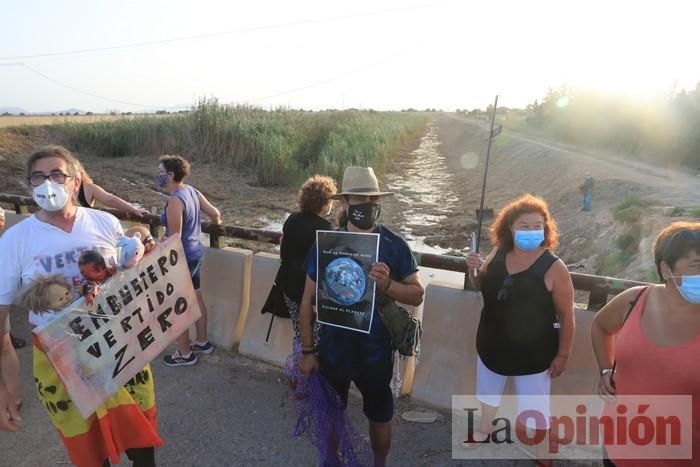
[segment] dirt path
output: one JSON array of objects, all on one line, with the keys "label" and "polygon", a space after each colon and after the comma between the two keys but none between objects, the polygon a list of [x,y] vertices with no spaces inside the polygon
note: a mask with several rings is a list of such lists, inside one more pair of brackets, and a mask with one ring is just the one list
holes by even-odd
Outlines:
[{"label": "dirt path", "polygon": [[[621,179],[648,186],[652,195],[658,200],[671,205],[697,205],[700,200],[700,178],[681,169],[666,168],[654,165],[641,161],[626,159],[612,153],[604,153],[588,151],[568,145],[549,141],[543,139],[505,130],[504,135],[512,140],[529,143],[536,147],[549,151],[551,156],[565,158],[571,163],[585,167],[600,179]],[[482,122],[471,121],[484,130],[488,130],[487,125]],[[584,171],[580,177],[586,176]]]}]

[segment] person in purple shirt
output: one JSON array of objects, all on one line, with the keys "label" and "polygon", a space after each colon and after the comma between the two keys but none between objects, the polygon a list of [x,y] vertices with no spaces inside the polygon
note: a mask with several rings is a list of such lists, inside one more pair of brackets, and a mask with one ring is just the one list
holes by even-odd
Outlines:
[{"label": "person in purple shirt", "polygon": [[207,336],[207,310],[200,291],[200,273],[204,252],[204,248],[200,240],[201,227],[200,222],[200,212],[204,212],[217,226],[222,222],[219,210],[210,203],[203,194],[191,186],[184,183],[184,179],[190,172],[190,163],[179,155],[164,155],[159,158],[158,172],[155,176],[156,184],[170,194],[160,221],[166,228],[166,236],[180,234],[184,250],[201,311],[201,317],[196,323],[196,340],[190,343],[187,331],[177,338],[178,350],[171,355],[164,356],[163,362],[168,366],[189,366],[197,363],[196,353],[210,354],[214,349]]}]

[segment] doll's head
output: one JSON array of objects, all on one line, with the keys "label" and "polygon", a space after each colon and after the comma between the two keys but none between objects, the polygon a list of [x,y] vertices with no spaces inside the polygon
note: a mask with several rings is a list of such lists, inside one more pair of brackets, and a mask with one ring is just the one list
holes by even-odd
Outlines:
[{"label": "doll's head", "polygon": [[151,234],[149,229],[145,226],[141,225],[136,225],[126,230],[125,235],[128,237],[135,237],[135,233],[139,233],[141,241],[145,249],[145,254],[151,251],[156,247],[156,242]]},{"label": "doll's head", "polygon": [[117,241],[118,257],[118,266],[121,268],[130,268],[136,265],[140,261],[144,254],[145,248],[141,240],[141,236],[140,232],[134,232],[133,237],[125,236],[120,237]]},{"label": "doll's head", "polygon": [[78,260],[78,265],[82,276],[89,281],[101,282],[108,278],[111,274],[111,272],[107,266],[104,258],[97,250],[84,250],[81,254]]},{"label": "doll's head", "polygon": [[51,310],[56,311],[61,310],[70,304],[73,300],[70,286],[67,280],[61,275],[51,275],[47,276],[38,276],[21,291],[16,300],[17,305],[27,310],[40,311],[47,311]]}]

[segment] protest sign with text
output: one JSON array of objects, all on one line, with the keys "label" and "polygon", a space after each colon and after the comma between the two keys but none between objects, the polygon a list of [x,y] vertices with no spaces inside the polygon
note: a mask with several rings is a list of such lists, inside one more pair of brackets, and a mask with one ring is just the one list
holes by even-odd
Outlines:
[{"label": "protest sign with text", "polygon": [[101,286],[100,292],[91,307],[81,298],[59,313],[49,322],[34,329],[40,345],[64,384],[73,402],[83,417],[87,418],[113,394],[154,358],[201,316],[180,238],[175,236],[161,243],[132,268],[120,271]]},{"label": "protest sign with text", "polygon": [[373,234],[338,231],[317,231],[317,281],[316,306],[318,321],[325,324],[369,334],[372,322],[375,297],[375,283],[368,276],[373,263],[378,260],[379,234]]}]

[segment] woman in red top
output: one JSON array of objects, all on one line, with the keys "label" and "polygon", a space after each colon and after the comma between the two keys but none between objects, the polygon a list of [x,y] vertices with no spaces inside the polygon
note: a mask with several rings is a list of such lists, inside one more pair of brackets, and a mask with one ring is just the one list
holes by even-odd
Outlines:
[{"label": "woman in red top", "polygon": [[[653,250],[656,267],[663,284],[629,289],[617,296],[597,314],[592,325],[591,336],[601,373],[598,388],[599,393],[606,398],[631,395],[640,396],[690,395],[693,399],[692,437],[685,442],[692,441],[693,459],[649,459],[638,446],[605,443],[609,459],[606,464],[620,467],[649,465],[658,466],[681,466],[700,465],[700,365],[697,360],[700,355],[700,223],[676,222],[662,230],[656,238]],[[630,449],[634,449],[642,459],[630,459]],[[636,305],[629,308],[637,297]]]}]

